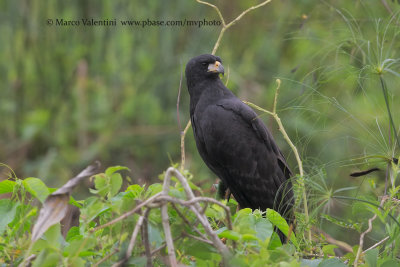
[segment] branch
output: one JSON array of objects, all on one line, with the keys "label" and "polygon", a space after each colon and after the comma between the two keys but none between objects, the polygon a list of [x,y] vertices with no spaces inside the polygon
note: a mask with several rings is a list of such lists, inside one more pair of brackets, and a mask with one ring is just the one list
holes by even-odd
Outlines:
[{"label": "branch", "polygon": [[[368,227],[360,236],[359,246],[357,252],[356,257],[354,261],[354,267],[357,267],[360,256],[361,256],[364,243],[364,239],[366,234],[372,231],[372,222],[377,218],[377,214],[376,214],[368,220]],[[381,201],[380,206],[384,205],[383,204],[388,198],[384,196]]]},{"label": "branch", "polygon": [[[167,244],[168,256],[170,265],[173,267],[177,266],[177,262],[175,252],[169,221],[168,210],[167,203],[164,203],[161,208],[162,225],[163,225],[166,243]],[[167,178],[168,170],[165,176],[162,193],[165,195],[168,195],[170,184],[170,175],[167,180]]]},{"label": "branch", "polygon": [[181,132],[181,162],[180,171],[183,172],[185,165],[185,144],[184,142],[186,134],[191,125],[191,120],[189,120],[183,132]]},{"label": "branch", "polygon": [[255,6],[252,6],[246,10],[242,12],[242,13],[229,23],[227,25],[218,7],[208,2],[203,1],[199,0],[195,0],[199,3],[207,5],[215,9],[222,22],[222,28],[212,51],[212,54],[215,54],[219,46],[221,40],[226,30],[232,26],[236,23],[245,15],[249,12],[263,6],[272,1],[273,0],[267,0]]},{"label": "branch", "polygon": [[364,253],[377,247],[387,241],[390,237],[391,236],[388,236],[386,237],[380,241],[373,245],[367,249],[362,252]]},{"label": "branch", "polygon": [[[211,227],[205,215],[200,214],[201,207],[198,202],[193,202],[193,205],[190,206],[190,208],[195,214],[202,225],[205,231],[211,240],[213,244],[222,255],[225,263],[231,255],[231,254],[227,248],[218,237]],[[183,175],[178,171],[170,166],[167,171],[165,175],[164,181],[163,192],[164,194],[168,194],[171,178],[173,174],[180,182],[184,190],[189,201],[193,200],[195,197],[187,181]]]},{"label": "branch", "polygon": [[137,212],[140,211],[141,208],[153,202],[157,199],[157,197],[161,195],[162,194],[161,192],[154,195],[148,199],[144,201],[131,210],[125,213],[119,217],[105,224],[104,224],[92,229],[91,232],[94,232],[104,228],[112,225],[118,222],[123,220],[128,217]]},{"label": "branch", "polygon": [[[150,210],[151,209],[147,209],[145,213],[144,216],[144,223],[142,226],[142,238],[143,244],[145,248],[145,253],[147,260],[146,267],[151,267],[153,266],[152,261],[151,247],[150,246],[148,231],[148,219],[150,211]],[[147,211],[148,210],[148,213]]]}]

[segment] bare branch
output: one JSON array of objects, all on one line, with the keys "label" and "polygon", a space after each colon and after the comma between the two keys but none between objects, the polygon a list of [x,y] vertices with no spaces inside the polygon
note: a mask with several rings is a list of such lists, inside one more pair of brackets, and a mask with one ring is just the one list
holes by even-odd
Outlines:
[{"label": "bare branch", "polygon": [[271,0],[267,0],[255,6],[253,6],[242,12],[241,14],[228,24],[227,23],[226,28],[228,28],[235,24],[237,22],[245,15],[249,12],[265,5],[270,2],[271,2]]},{"label": "bare branch", "polygon": [[102,263],[106,261],[110,258],[115,254],[119,252],[119,250],[120,249],[116,248],[113,250],[114,251],[108,254],[103,258],[94,264],[93,267],[97,267],[98,266]]},{"label": "bare branch", "polygon": [[[227,219],[228,229],[232,230],[232,223],[230,215],[230,211],[229,207],[226,206],[220,202],[212,198],[206,197],[195,197],[190,200],[187,201],[172,197],[163,195],[158,198],[158,200],[164,200],[172,203],[176,203],[181,205],[183,206],[190,207],[195,204],[197,204],[200,202],[206,202],[210,203],[215,204],[221,207],[225,210]],[[202,211],[201,206],[199,212],[202,214],[200,211]]]},{"label": "bare branch", "polygon": [[185,166],[185,137],[187,132],[191,125],[191,120],[189,120],[183,132],[181,132],[181,163],[180,170],[183,171]]},{"label": "bare branch", "polygon": [[220,11],[218,7],[208,2],[199,0],[195,0],[199,3],[207,5],[215,9],[219,16],[223,25],[223,27],[226,27],[226,24],[221,12]]},{"label": "bare branch", "polygon": [[362,252],[364,253],[377,247],[387,241],[390,237],[391,236],[388,236],[378,242],[367,249]]},{"label": "bare branch", "polygon": [[178,214],[187,225],[191,227],[194,231],[204,239],[206,239],[206,238],[197,228],[195,224],[191,224],[188,220],[176,206],[174,202],[171,202],[172,207],[173,207]]},{"label": "bare branch", "polygon": [[136,213],[143,207],[153,202],[157,199],[157,197],[161,195],[162,194],[161,192],[154,195],[148,199],[144,201],[138,205],[133,209],[130,211],[125,213],[119,217],[105,224],[99,226],[91,230],[91,232],[95,232],[96,231],[112,225],[120,221],[121,221],[135,213]]},{"label": "bare branch", "polygon": [[177,113],[177,120],[180,133],[182,131],[180,117],[179,109],[180,103],[181,90],[182,86],[183,74],[182,67],[181,69],[180,76],[180,80],[179,84],[177,100],[177,105],[176,109]]},{"label": "bare branch", "polygon": [[[357,252],[356,257],[354,261],[354,266],[357,267],[359,259],[362,253],[364,243],[364,239],[366,234],[372,231],[372,222],[377,218],[377,214],[376,214],[368,220],[368,227],[360,236],[359,246]],[[384,202],[389,198],[384,196],[381,201],[380,205],[381,207],[384,203]]]},{"label": "bare branch", "polygon": [[144,223],[142,226],[142,238],[143,244],[145,248],[145,253],[147,261],[146,266],[147,267],[151,267],[153,266],[152,261],[151,247],[150,246],[148,231],[148,219],[150,211],[150,209],[147,209],[144,215]]},{"label": "bare branch", "polygon": [[196,236],[186,233],[183,233],[184,236],[197,240],[203,242],[207,244],[213,245],[213,243],[207,239],[206,239]]},{"label": "bare branch", "polygon": [[[168,210],[167,203],[164,203],[161,207],[161,211],[162,223],[164,230],[165,237],[168,253],[169,262],[172,267],[173,267],[177,266],[177,262],[175,252],[169,221]],[[162,194],[165,196],[168,195],[169,190],[170,186],[171,176],[171,172],[169,171],[171,168],[169,168],[166,173],[165,175]],[[175,169],[172,168],[174,171]]]}]

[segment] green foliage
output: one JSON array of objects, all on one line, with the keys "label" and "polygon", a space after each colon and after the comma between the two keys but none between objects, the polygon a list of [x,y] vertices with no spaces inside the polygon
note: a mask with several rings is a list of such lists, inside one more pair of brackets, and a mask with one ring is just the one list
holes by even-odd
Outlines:
[{"label": "green foliage", "polygon": [[[128,169],[118,166],[107,168],[105,172],[95,175],[93,179],[95,189],[90,190],[91,196],[78,201],[80,213],[80,225],[71,227],[63,238],[59,222],[50,227],[38,241],[30,243],[30,234],[37,215],[37,207],[24,204],[35,198],[39,199],[39,193],[44,194],[55,190],[49,188],[37,178],[18,179],[1,183],[9,188],[3,192],[15,192],[9,198],[0,199],[0,231],[4,234],[0,236],[1,243],[0,252],[3,264],[19,264],[31,254],[38,255],[32,262],[33,266],[53,266],[66,265],[79,266],[92,265],[106,257],[105,264],[110,264],[119,260],[122,252],[126,250],[133,229],[138,219],[138,214],[134,214],[107,227],[99,227],[130,210],[142,201],[162,191],[162,184],[156,183],[147,187],[136,184],[128,185],[125,190],[120,191],[123,178],[117,171]],[[248,209],[243,209],[233,214],[233,227],[230,231],[224,223],[226,216],[225,211],[218,205],[212,204],[204,211],[219,237],[226,240],[226,245],[235,253],[228,263],[234,266],[253,266],[283,264],[289,266],[300,266],[293,245],[274,242],[273,224],[287,234],[288,226],[282,217],[271,209],[266,214]],[[215,247],[193,238],[189,235],[197,235],[194,226],[204,235],[204,228],[186,223],[187,221],[195,223],[195,217],[183,207],[168,206],[168,213],[178,254],[182,263],[198,266],[218,266],[222,259]],[[159,209],[152,209],[148,217],[147,226],[149,246],[153,249],[161,247],[165,242]],[[142,264],[147,260],[141,256],[144,250],[143,237],[141,232],[140,244],[135,247],[130,260],[130,264]],[[177,182],[170,190],[170,195],[184,200],[183,189]],[[164,266],[160,260],[164,252],[162,248],[159,253],[153,256],[155,266]],[[11,190],[10,185],[19,185],[18,190]],[[297,246],[296,239],[291,237],[292,242]]]}]

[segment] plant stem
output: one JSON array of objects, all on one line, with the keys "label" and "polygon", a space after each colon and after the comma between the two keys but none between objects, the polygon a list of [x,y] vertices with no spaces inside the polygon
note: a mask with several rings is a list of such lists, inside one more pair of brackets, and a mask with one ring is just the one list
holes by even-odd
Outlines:
[{"label": "plant stem", "polygon": [[390,109],[389,103],[388,92],[383,78],[382,75],[379,75],[380,80],[383,93],[388,114],[389,120],[389,124],[398,147],[399,147],[400,150],[400,145],[396,129],[393,119]]}]

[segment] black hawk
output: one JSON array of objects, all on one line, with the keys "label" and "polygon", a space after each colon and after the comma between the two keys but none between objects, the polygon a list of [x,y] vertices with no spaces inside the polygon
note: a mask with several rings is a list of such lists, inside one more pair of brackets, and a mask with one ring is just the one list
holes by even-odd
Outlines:
[{"label": "black hawk", "polygon": [[190,95],[190,115],[194,136],[199,153],[206,164],[221,180],[223,188],[229,189],[241,208],[259,209],[264,211],[268,208],[273,208],[282,214],[290,222],[292,218],[293,194],[290,180],[291,172],[283,155],[266,126],[253,110],[236,97],[223,83],[218,75],[225,72],[220,57],[208,54],[204,54],[193,58],[187,64],[185,69],[188,90]]}]

